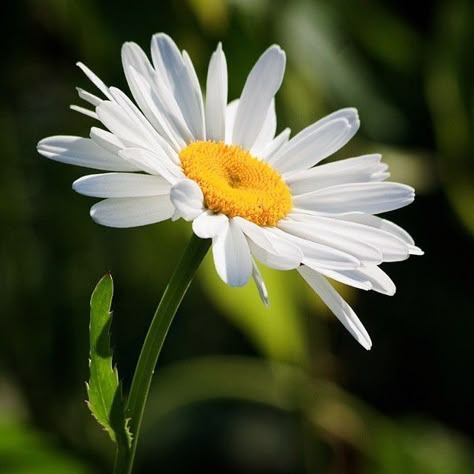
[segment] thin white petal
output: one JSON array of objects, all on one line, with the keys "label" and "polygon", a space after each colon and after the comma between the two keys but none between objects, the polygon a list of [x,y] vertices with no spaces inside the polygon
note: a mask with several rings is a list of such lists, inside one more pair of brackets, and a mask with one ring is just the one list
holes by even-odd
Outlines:
[{"label": "thin white petal", "polygon": [[390,278],[380,267],[376,266],[369,266],[365,267],[361,267],[357,272],[362,275],[371,283],[373,290],[383,294],[391,296],[395,294],[396,290],[396,286]]},{"label": "thin white petal", "polygon": [[125,146],[117,136],[105,130],[96,127],[92,127],[90,131],[90,137],[96,144],[112,153],[116,155],[123,149],[126,148]]},{"label": "thin white petal", "polygon": [[109,173],[107,174],[88,175],[80,178],[73,183],[73,189],[77,192],[84,195],[105,198],[115,198],[136,197],[155,196],[169,194],[170,189],[170,185],[163,177],[130,173]]},{"label": "thin white petal", "polygon": [[252,276],[258,291],[260,298],[264,305],[268,307],[270,305],[269,301],[268,292],[265,283],[261,274],[254,260],[252,258]]},{"label": "thin white petal", "polygon": [[225,143],[229,145],[232,144],[232,134],[235,122],[235,119],[237,112],[239,101],[239,99],[235,99],[228,104],[225,111]]},{"label": "thin white petal", "polygon": [[175,213],[173,217],[174,220],[182,218],[188,221],[191,221],[203,213],[204,207],[203,202],[204,198],[201,189],[197,183],[188,179],[183,179],[175,184],[171,189],[170,196],[172,202],[176,209]]},{"label": "thin white petal", "polygon": [[[168,141],[161,136],[157,132],[142,113],[128,97],[123,92],[116,88],[112,87],[109,90],[116,102],[128,119],[134,128],[146,143],[146,147],[155,152],[159,150],[163,153],[174,163],[178,163],[177,153],[168,142]],[[97,111],[99,115],[100,109],[107,103],[97,106]]]},{"label": "thin white petal", "polygon": [[[300,220],[283,219],[278,223],[278,227],[284,231],[296,236],[340,250],[355,257],[363,263],[380,264],[383,260],[383,254],[376,246],[369,244],[363,237],[353,233],[345,232],[341,231],[341,225],[336,225],[340,222],[329,219],[315,217],[311,219]],[[334,226],[333,222],[337,223]]]},{"label": "thin white petal", "polygon": [[332,270],[316,268],[312,269],[318,272],[325,276],[337,281],[350,286],[367,291],[372,289],[372,285],[369,280],[366,276],[361,274],[358,270]]},{"label": "thin white petal", "polygon": [[210,211],[206,211],[201,214],[193,221],[192,226],[194,233],[199,237],[204,239],[207,238],[213,238],[224,231],[227,225],[228,219],[224,214],[216,214]]},{"label": "thin white petal", "polygon": [[245,219],[236,216],[233,220],[241,229],[248,238],[250,247],[253,255],[261,262],[267,266],[273,268],[280,270],[290,270],[298,267],[304,258],[303,253],[297,245],[287,239],[282,235],[275,235],[270,228],[261,227]]},{"label": "thin white petal", "polygon": [[81,88],[77,87],[76,87],[79,97],[95,107],[103,101],[104,100],[88,92]]},{"label": "thin white petal", "polygon": [[206,127],[206,137],[208,140],[221,141],[225,141],[225,119],[228,89],[227,65],[225,55],[222,49],[221,43],[219,43],[216,51],[212,54],[208,70],[206,89],[206,101],[205,105]]},{"label": "thin white petal", "polygon": [[79,106],[72,104],[74,105],[70,105],[70,109],[76,112],[78,112],[84,115],[94,119],[97,120],[99,120],[97,113],[95,111]]},{"label": "thin white petal", "polygon": [[407,231],[392,222],[382,218],[368,214],[350,214],[344,215],[335,216],[335,218],[347,221],[363,224],[386,232],[397,237],[408,245],[410,254],[417,255],[423,255],[424,253],[420,248],[416,247],[413,239]]},{"label": "thin white petal", "polygon": [[152,58],[155,69],[161,73],[167,87],[172,93],[193,136],[197,140],[205,139],[205,134],[203,117],[204,117],[201,92],[196,80],[194,69],[186,55],[182,56],[174,41],[166,34],[161,33],[153,35],[151,45]]},{"label": "thin white petal", "polygon": [[176,124],[171,122],[168,112],[161,99],[160,89],[157,85],[157,75],[154,70],[142,49],[134,43],[127,42],[122,46],[122,58],[123,68],[131,91],[136,101],[147,118],[160,135],[164,137],[178,150],[185,145],[182,135],[176,131]]},{"label": "thin white petal", "polygon": [[372,345],[370,337],[355,313],[347,303],[326,280],[323,276],[305,266],[301,266],[298,271],[315,292],[319,295],[322,300],[353,336],[365,349],[369,350]]},{"label": "thin white petal", "polygon": [[231,286],[237,287],[244,286],[248,281],[252,273],[252,260],[248,244],[246,239],[240,228],[230,220],[223,232],[213,239],[212,249],[216,271],[223,281]]},{"label": "thin white petal", "polygon": [[318,231],[328,239],[334,234],[337,240],[346,238],[351,241],[354,239],[374,247],[379,250],[384,261],[398,261],[407,259],[409,255],[409,246],[396,235],[380,229],[359,223],[336,218],[317,215],[300,214],[293,212],[288,218],[302,224],[303,229],[307,225],[316,232]]},{"label": "thin white petal", "polygon": [[72,136],[53,136],[44,139],[39,142],[37,146],[38,152],[42,155],[50,159],[68,164],[101,170],[114,171],[136,171],[139,169],[134,165],[127,162],[99,146],[91,140],[87,138]]},{"label": "thin white petal", "polygon": [[79,62],[75,64],[83,71],[83,72],[89,79],[107,98],[111,99],[111,96],[109,92],[108,88],[102,80],[86,66],[83,63]]},{"label": "thin white petal", "polygon": [[266,147],[270,145],[273,140],[275,136],[277,124],[275,105],[275,100],[273,99],[271,103],[266,116],[263,123],[261,130],[254,143],[250,151],[254,156],[260,156]]},{"label": "thin white petal", "polygon": [[290,188],[293,195],[297,195],[336,185],[350,183],[366,182],[379,179],[378,171],[381,155],[377,154],[371,154],[342,160],[317,166],[311,169],[290,173],[284,174],[283,178]]},{"label": "thin white petal", "polygon": [[389,211],[403,207],[414,201],[414,190],[409,186],[400,183],[382,182],[371,182],[369,183],[358,183],[337,185],[293,197],[293,202],[296,208],[312,211],[335,214],[340,213],[360,212],[370,214],[375,214]]},{"label": "thin white petal", "polygon": [[143,148],[127,148],[120,151],[119,156],[129,163],[131,163],[139,169],[153,175],[159,174],[170,183],[173,184],[184,176],[183,175],[182,171],[173,163],[159,155]]},{"label": "thin white petal", "polygon": [[267,49],[259,59],[251,71],[248,77],[242,92],[239,103],[232,135],[232,143],[240,145],[245,149],[250,150],[254,144],[260,132],[269,108],[273,99],[281,84],[283,77],[285,68],[286,58],[284,53],[278,46],[274,45]]},{"label": "thin white petal", "polygon": [[342,147],[352,138],[359,128],[359,121],[356,109],[349,108],[347,109],[342,109],[324,118],[304,129],[294,137],[272,158],[271,163],[279,172],[283,173],[311,168],[313,166],[334,153]]},{"label": "thin white petal", "polygon": [[349,269],[358,268],[361,264],[360,260],[353,256],[332,247],[308,240],[283,231],[277,228],[268,229],[275,235],[297,245],[304,255],[303,263],[311,267],[333,269]]},{"label": "thin white petal", "polygon": [[260,153],[257,157],[265,161],[269,162],[272,158],[288,141],[291,131],[289,128],[286,128],[269,143]]},{"label": "thin white petal", "polygon": [[90,213],[93,220],[102,225],[110,227],[122,228],[142,226],[162,221],[171,218],[174,212],[174,208],[168,196],[154,196],[152,197],[122,198],[116,198],[106,199],[94,205],[91,209]]}]

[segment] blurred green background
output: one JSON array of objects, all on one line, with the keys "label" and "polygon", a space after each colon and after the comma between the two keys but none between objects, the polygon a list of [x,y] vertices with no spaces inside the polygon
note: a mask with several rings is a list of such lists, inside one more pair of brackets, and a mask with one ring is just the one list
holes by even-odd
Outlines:
[{"label": "blurred green background", "polygon": [[218,280],[209,259],[201,269],[176,318],[159,363],[138,456],[137,473],[297,474],[301,473],[466,474],[474,473],[473,290],[474,176],[473,153],[474,67],[473,1],[461,0],[424,2],[359,0],[347,1],[202,0],[147,2],[83,0],[27,0],[4,3],[1,16],[2,62],[0,81],[0,141],[2,157],[0,176],[0,472],[6,474],[109,473],[114,449],[86,410],[84,381],[88,378],[88,300],[97,280],[110,269],[115,279],[113,339],[120,375],[127,387],[150,317],[191,232],[188,223],[164,224],[122,231],[95,226],[87,213],[94,200],[72,193],[71,182],[88,171],[41,159],[34,148],[39,139],[54,134],[88,135],[92,120],[67,109],[77,101],[74,85],[94,90],[73,63],[83,61],[107,83],[128,91],[120,64],[120,45],[130,39],[147,50],[152,33],[165,31],[190,53],[203,84],[210,53],[221,40],[229,63],[230,99],[238,96],[250,67],[268,45],[277,42],[287,51],[288,61],[284,83],[276,99],[280,130],[289,125],[294,133],[328,112],[344,106],[357,106],[361,117],[361,132],[337,157],[381,151],[391,167],[392,179],[413,185],[418,191],[416,203],[388,216],[410,232],[427,255],[387,266],[399,290],[393,298],[340,287],[370,332],[375,345],[369,353],[358,346],[295,272],[266,272],[272,308],[264,309],[252,284],[242,289],[230,289]]}]

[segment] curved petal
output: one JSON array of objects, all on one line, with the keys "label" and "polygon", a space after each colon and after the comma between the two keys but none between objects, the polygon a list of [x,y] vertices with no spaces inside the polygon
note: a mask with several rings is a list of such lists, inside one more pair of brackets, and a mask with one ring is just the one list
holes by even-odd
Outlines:
[{"label": "curved petal", "polygon": [[269,162],[272,158],[288,141],[291,131],[288,127],[279,134],[269,143],[267,145],[260,153],[258,157],[263,161]]},{"label": "curved petal", "polygon": [[141,170],[153,175],[159,174],[170,183],[173,184],[184,176],[181,170],[173,163],[157,154],[145,149],[139,148],[127,148],[120,151],[119,156],[128,162],[136,166]]},{"label": "curved petal", "polygon": [[213,239],[212,249],[216,271],[223,281],[231,286],[237,287],[244,286],[248,281],[252,273],[252,260],[248,244],[244,235],[238,226],[231,220],[225,225],[225,230]]},{"label": "curved petal", "polygon": [[403,207],[414,201],[414,189],[404,184],[387,182],[371,182],[365,183],[344,184],[321,189],[316,191],[296,196],[292,199],[296,208],[330,214],[357,212],[372,214],[383,213]]},{"label": "curved petal", "polygon": [[204,198],[201,189],[197,183],[188,179],[183,179],[177,183],[171,188],[170,195],[171,200],[176,209],[173,219],[174,220],[181,218],[185,219],[186,221],[190,221],[202,214],[204,207],[203,202]]},{"label": "curved petal", "polygon": [[298,195],[337,185],[349,183],[359,183],[379,180],[383,175],[379,172],[381,155],[377,154],[372,154],[341,160],[334,162],[316,166],[308,170],[299,171],[295,173],[286,173],[283,178],[290,188],[293,195]]},{"label": "curved petal", "polygon": [[324,277],[317,272],[312,270],[305,266],[301,266],[298,271],[305,280],[318,295],[344,326],[365,349],[370,350],[372,345],[370,337],[355,313],[352,309],[346,302],[327,281]]},{"label": "curved petal", "polygon": [[254,260],[252,258],[252,277],[254,281],[258,291],[260,298],[264,305],[268,307],[270,305],[269,302],[268,291],[262,276]]},{"label": "curved petal", "polygon": [[131,173],[108,173],[106,174],[100,174],[84,176],[75,181],[72,186],[75,191],[81,194],[89,196],[105,198],[116,198],[135,197],[156,196],[169,194],[170,188],[170,184],[163,178],[159,176],[155,176]]},{"label": "curved petal", "polygon": [[37,149],[40,154],[50,159],[68,164],[101,170],[114,171],[136,171],[140,169],[137,166],[122,159],[118,156],[101,147],[95,143],[91,139],[73,136],[52,136],[42,140],[37,144]]},{"label": "curved petal", "polygon": [[383,253],[375,246],[370,244],[353,232],[341,232],[340,227],[343,226],[332,225],[331,219],[302,219],[298,221],[293,221],[289,219],[283,219],[278,223],[278,227],[284,231],[310,241],[325,245],[344,252],[355,257],[363,263],[380,264],[383,260]]},{"label": "curved petal", "polygon": [[167,35],[163,33],[159,33],[152,36],[151,47],[152,59],[156,70],[161,74],[166,85],[169,91],[171,91],[179,107],[189,129],[196,140],[205,140],[205,131],[203,103],[201,91],[196,76],[193,66],[186,54],[182,55],[173,40]]},{"label": "curved petal", "polygon": [[227,98],[228,89],[227,66],[225,55],[222,49],[221,43],[219,43],[217,49],[212,55],[209,63],[206,87],[205,116],[206,118],[206,137],[208,140],[221,141],[225,141],[225,121]]},{"label": "curved petal", "polygon": [[317,238],[319,233],[323,238],[331,240],[334,237],[335,242],[347,240],[352,243],[355,240],[378,249],[382,257],[383,261],[400,261],[409,258],[409,246],[397,236],[388,232],[366,225],[360,224],[356,222],[347,221],[336,218],[322,216],[293,213],[289,216],[291,220],[297,221],[297,225],[302,224],[302,229],[309,225],[309,230],[313,231]]},{"label": "curved petal", "polygon": [[97,127],[92,127],[90,131],[90,137],[96,144],[114,154],[118,156],[118,154],[122,149],[126,148],[122,141],[112,133]]},{"label": "curved petal", "polygon": [[275,101],[273,98],[265,118],[261,129],[250,151],[251,154],[259,157],[267,146],[269,146],[273,140],[275,136],[277,124],[276,112],[275,107]]},{"label": "curved petal", "polygon": [[214,238],[225,230],[228,222],[228,217],[223,214],[216,214],[210,211],[206,211],[202,213],[194,220],[192,225],[193,231],[197,236],[204,239],[207,238]]},{"label": "curved petal", "polygon": [[108,99],[112,99],[108,88],[102,80],[86,66],[82,63],[81,62],[77,62],[76,64],[88,78]]},{"label": "curved petal", "polygon": [[116,198],[106,199],[94,205],[91,209],[90,214],[93,220],[98,223],[105,226],[119,228],[125,228],[141,226],[156,223],[171,218],[174,212],[174,208],[168,196],[155,196],[151,197],[123,198]]},{"label": "curved petal", "polygon": [[251,222],[239,217],[232,219],[241,229],[248,238],[252,254],[261,262],[267,266],[273,268],[280,270],[290,270],[298,267],[304,258],[303,253],[297,245],[287,239],[282,235],[275,235],[270,228],[263,228]]},{"label": "curved petal", "polygon": [[352,108],[342,109],[316,122],[303,130],[294,137],[272,158],[271,163],[279,172],[283,173],[311,168],[325,158],[331,155],[341,148],[352,138],[359,128],[359,121],[357,110]]},{"label": "curved petal", "polygon": [[358,223],[378,229],[397,237],[405,243],[406,243],[409,249],[409,253],[413,255],[423,255],[424,253],[420,248],[416,246],[413,239],[409,233],[399,226],[388,220],[368,214],[350,214],[346,215],[339,215],[334,217],[341,220]]},{"label": "curved petal", "polygon": [[274,45],[267,49],[259,59],[251,71],[244,86],[240,99],[235,120],[232,136],[232,143],[240,145],[246,150],[250,150],[254,144],[260,132],[269,108],[273,99],[281,84],[283,78],[286,60],[285,54],[278,46]]},{"label": "curved petal", "polygon": [[225,143],[229,145],[232,144],[232,134],[239,102],[239,99],[235,99],[228,103],[226,107],[225,114]]}]

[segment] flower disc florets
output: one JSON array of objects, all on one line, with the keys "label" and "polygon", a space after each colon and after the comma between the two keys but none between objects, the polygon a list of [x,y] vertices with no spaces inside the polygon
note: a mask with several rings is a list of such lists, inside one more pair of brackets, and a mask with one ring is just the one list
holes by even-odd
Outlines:
[{"label": "flower disc florets", "polygon": [[227,145],[222,142],[198,141],[190,144],[180,152],[180,158],[183,170],[187,177],[198,183],[203,193],[205,205],[208,209],[216,213],[222,213],[230,217],[240,216],[261,226],[274,226],[292,210],[291,193],[279,174],[270,166],[254,157],[248,152],[236,145]]}]

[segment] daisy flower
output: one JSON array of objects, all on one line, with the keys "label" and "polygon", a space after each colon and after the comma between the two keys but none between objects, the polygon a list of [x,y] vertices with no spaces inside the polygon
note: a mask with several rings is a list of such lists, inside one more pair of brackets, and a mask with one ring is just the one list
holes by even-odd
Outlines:
[{"label": "daisy flower", "polygon": [[286,61],[284,52],[276,44],[265,51],[249,73],[240,97],[228,103],[228,83],[226,59],[220,43],[210,59],[204,99],[192,61],[186,51],[181,52],[170,37],[161,33],[153,36],[151,43],[151,62],[136,43],[124,43],[122,50],[123,69],[135,103],[119,89],[107,86],[81,62],[77,64],[98,90],[99,96],[78,88],[78,95],[92,107],[70,107],[98,121],[91,129],[90,137],[54,136],[39,141],[38,153],[53,160],[107,172],[84,176],[73,183],[73,189],[82,194],[104,199],[91,207],[91,216],[97,223],[111,227],[133,227],[182,218],[192,223],[193,232],[202,239],[211,239],[215,269],[223,281],[231,286],[243,286],[253,277],[264,304],[268,304],[268,294],[256,262],[278,270],[296,269],[342,323],[363,347],[370,349],[372,341],[355,313],[333,287],[327,278],[362,289],[393,295],[396,287],[379,265],[384,262],[405,260],[412,254],[423,254],[408,233],[398,226],[376,215],[408,205],[414,198],[414,189],[403,184],[383,181],[390,175],[379,154],[370,154],[324,164],[319,164],[346,144],[359,128],[358,114],[354,108],[341,109],[310,125],[292,138],[288,128],[276,135],[275,96],[282,82]]}]

